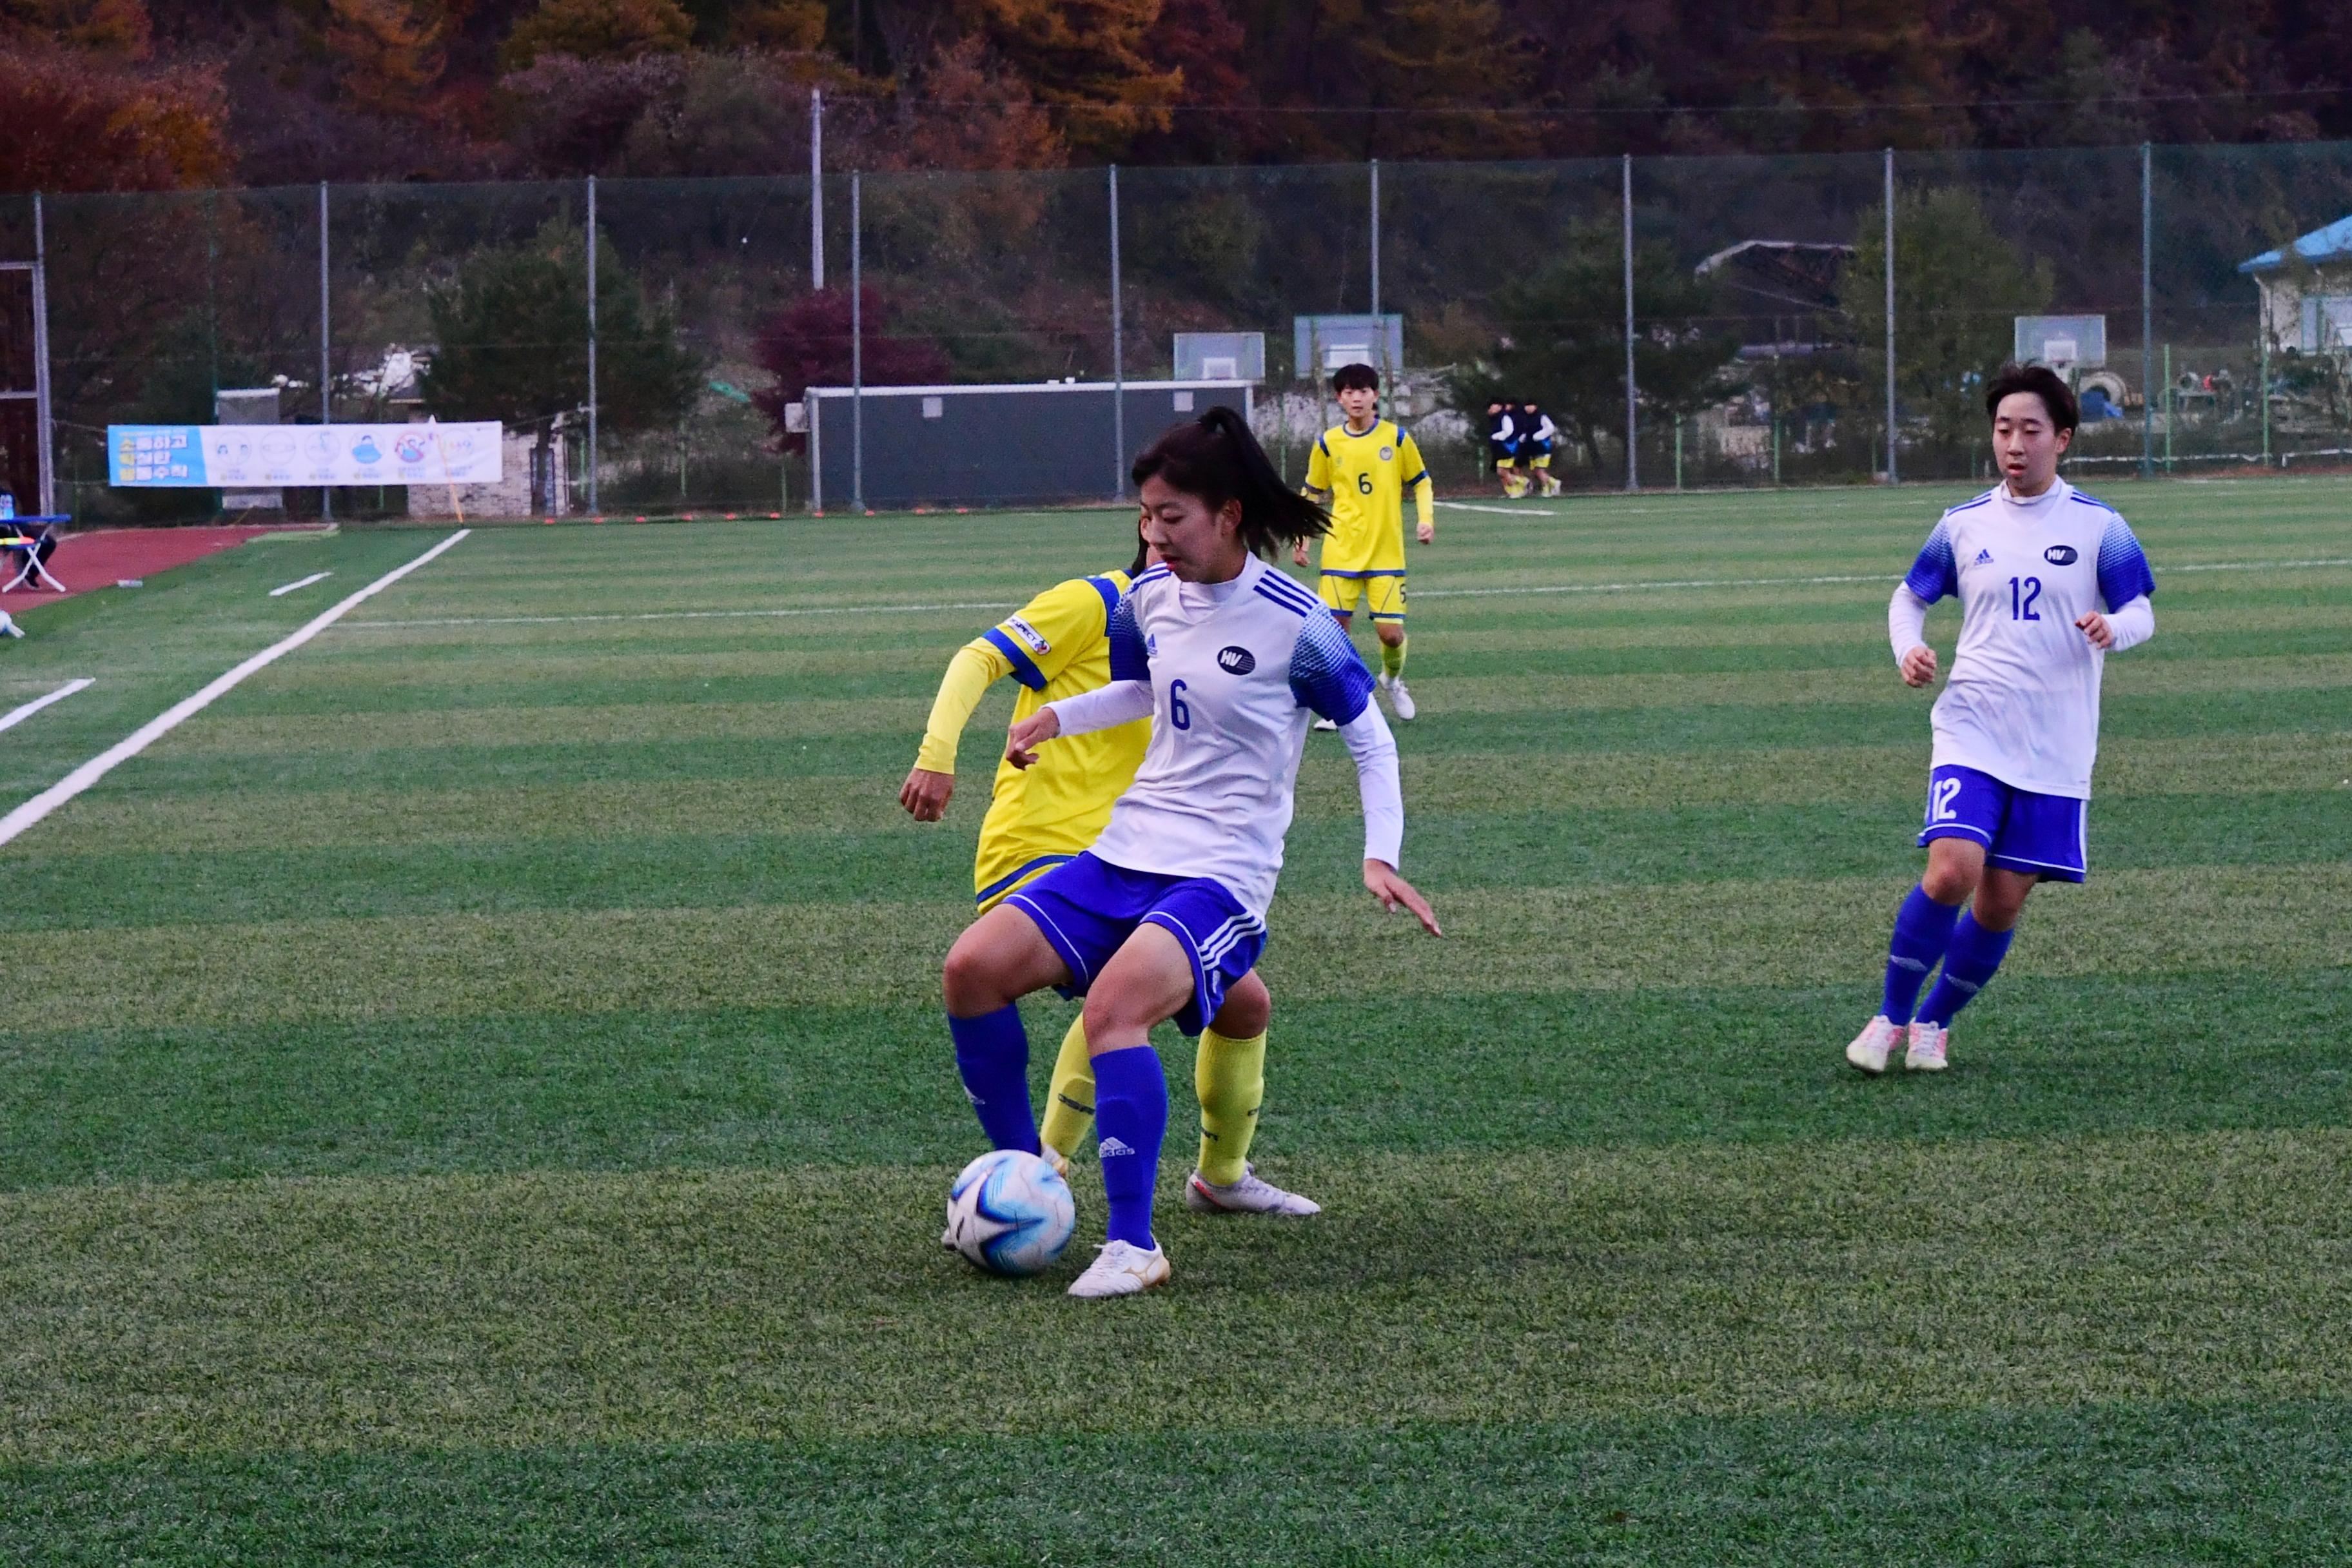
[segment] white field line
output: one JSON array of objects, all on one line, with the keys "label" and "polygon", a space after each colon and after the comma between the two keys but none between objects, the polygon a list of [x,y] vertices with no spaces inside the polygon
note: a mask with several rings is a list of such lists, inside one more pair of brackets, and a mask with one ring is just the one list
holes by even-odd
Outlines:
[{"label": "white field line", "polygon": [[268,591],[269,596],[278,597],[323,580],[333,574],[331,571],[321,571]]},{"label": "white field line", "polygon": [[[391,629],[598,623],[624,623],[718,618],[791,618],[834,616],[889,615],[1018,608],[1022,601],[972,601],[772,608],[351,621],[346,629]],[[1527,584],[1491,588],[1414,590],[1413,599],[1458,597],[1575,595],[1685,589],[1743,588],[1900,582],[1902,574],[1872,574],[1672,580],[1644,580],[1601,584]],[[2166,564],[2162,574],[2352,566],[2352,557],[2340,558]]]},{"label": "white field line", "polygon": [[37,712],[94,684],[93,678],[81,678],[71,680],[46,694],[18,707],[0,717],[0,731],[5,731],[14,727]]},{"label": "white field line", "polygon": [[100,781],[116,766],[144,751],[149,745],[241,683],[244,679],[306,644],[357,605],[450,550],[471,531],[461,528],[432,547],[321,613],[293,633],[247,659],[155,717],[110,748],[76,767],[63,779],[0,817],[0,846],[8,843]]},{"label": "white field line", "polygon": [[1557,518],[1567,514],[1554,510],[1444,500],[1438,500],[1435,505],[1457,510],[1518,517]]}]

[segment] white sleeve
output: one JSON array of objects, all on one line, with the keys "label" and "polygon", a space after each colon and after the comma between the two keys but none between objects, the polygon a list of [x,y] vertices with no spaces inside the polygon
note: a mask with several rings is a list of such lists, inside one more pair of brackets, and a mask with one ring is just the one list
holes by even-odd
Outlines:
[{"label": "white sleeve", "polygon": [[2110,652],[2119,652],[2148,640],[2155,631],[2155,620],[2151,598],[2144,593],[2118,609],[2109,612],[2106,618],[2114,638]]},{"label": "white sleeve", "polygon": [[1397,750],[1392,736],[1375,702],[1367,702],[1361,712],[1339,731],[1356,763],[1365,826],[1364,859],[1382,861],[1392,868],[1399,868],[1404,821]]},{"label": "white sleeve", "polygon": [[1101,688],[1045,705],[1057,714],[1061,736],[1075,736],[1111,728],[1151,715],[1155,708],[1152,684],[1144,680],[1113,681]]},{"label": "white sleeve", "polygon": [[1887,616],[1890,642],[1898,664],[1907,652],[1925,644],[1924,628],[1928,605],[1905,583],[1897,585],[1890,600]]}]

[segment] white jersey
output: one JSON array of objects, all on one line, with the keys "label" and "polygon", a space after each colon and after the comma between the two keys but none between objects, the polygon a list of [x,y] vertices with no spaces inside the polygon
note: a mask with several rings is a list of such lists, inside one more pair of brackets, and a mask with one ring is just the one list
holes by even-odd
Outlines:
[{"label": "white jersey", "polygon": [[1904,583],[1925,604],[1956,594],[1962,601],[1963,625],[1948,682],[1933,708],[1933,766],[1962,765],[1986,773],[2017,790],[2088,799],[2096,750],[2104,656],[2074,624],[2086,612],[2114,613],[2155,590],[2152,574],[2138,542],[2118,512],[2059,479],[2042,495],[2023,501],[2011,496],[2006,484],[1946,512],[1934,528]]},{"label": "white jersey", "polygon": [[1111,682],[1149,680],[1153,693],[1153,726],[1144,761],[1091,852],[1112,865],[1157,874],[1211,878],[1223,884],[1248,910],[1263,920],[1274,892],[1294,811],[1293,785],[1313,714],[1350,726],[1370,704],[1374,683],[1344,630],[1313,593],[1252,556],[1241,574],[1224,584],[1187,584],[1160,565],[1138,577],[1108,622]]}]

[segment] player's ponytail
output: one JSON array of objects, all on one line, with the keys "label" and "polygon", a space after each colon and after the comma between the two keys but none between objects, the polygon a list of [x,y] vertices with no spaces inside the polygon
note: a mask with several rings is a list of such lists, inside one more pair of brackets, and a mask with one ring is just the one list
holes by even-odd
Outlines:
[{"label": "player's ponytail", "polygon": [[1215,510],[1230,500],[1241,504],[1240,537],[1250,551],[1271,559],[1280,547],[1327,532],[1330,521],[1322,508],[1290,488],[1281,478],[1237,410],[1213,405],[1193,420],[1171,426],[1137,458],[1130,474],[1138,487],[1154,476],[1184,493],[1198,496]]}]

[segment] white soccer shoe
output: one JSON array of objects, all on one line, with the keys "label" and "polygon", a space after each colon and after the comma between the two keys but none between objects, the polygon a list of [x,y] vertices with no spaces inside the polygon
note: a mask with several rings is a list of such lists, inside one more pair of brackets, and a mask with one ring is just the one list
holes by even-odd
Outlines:
[{"label": "white soccer shoe", "polygon": [[1395,717],[1401,721],[1409,721],[1415,718],[1417,707],[1405,683],[1401,677],[1391,679],[1383,677],[1383,682],[1388,692]]},{"label": "white soccer shoe", "polygon": [[1914,1020],[1910,1026],[1904,1060],[1906,1070],[1936,1072],[1945,1071],[1948,1065],[1947,1056],[1949,1031],[1948,1027]]},{"label": "white soccer shoe", "polygon": [[26,635],[6,612],[0,610],[0,633],[14,638],[22,638]]},{"label": "white soccer shoe", "polygon": [[1891,1051],[1904,1037],[1905,1026],[1895,1025],[1882,1014],[1874,1017],[1845,1049],[1845,1058],[1852,1066],[1866,1074],[1876,1076],[1885,1071]]},{"label": "white soccer shoe", "polygon": [[1172,1270],[1163,1250],[1157,1246],[1147,1250],[1122,1240],[1107,1241],[1087,1270],[1068,1287],[1067,1295],[1082,1299],[1100,1299],[1137,1294],[1166,1284]]},{"label": "white soccer shoe", "polygon": [[1196,1169],[1189,1178],[1185,1193],[1188,1207],[1205,1213],[1265,1214],[1294,1217],[1310,1216],[1321,1213],[1319,1203],[1279,1188],[1255,1175],[1254,1166],[1245,1164],[1243,1177],[1225,1186],[1209,1183]]},{"label": "white soccer shoe", "polygon": [[1326,718],[1318,716],[1312,721],[1311,730],[1330,731],[1339,730],[1337,723]]}]

